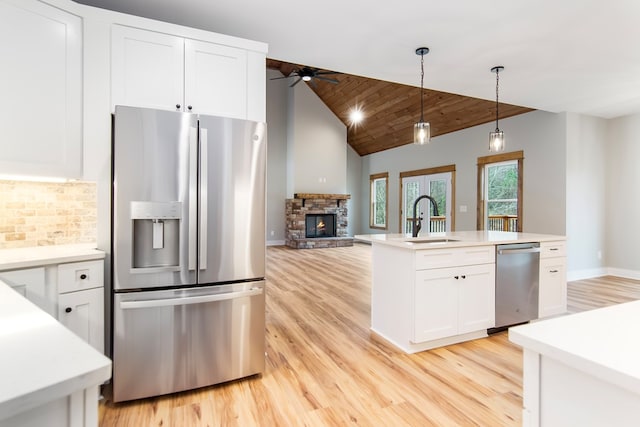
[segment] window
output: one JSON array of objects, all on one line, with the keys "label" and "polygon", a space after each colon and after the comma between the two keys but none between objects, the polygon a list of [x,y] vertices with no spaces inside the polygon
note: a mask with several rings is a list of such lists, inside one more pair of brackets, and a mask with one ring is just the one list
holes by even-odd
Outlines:
[{"label": "window", "polygon": [[379,174],[370,175],[370,228],[377,229],[387,229],[388,205],[388,173],[381,173]]},{"label": "window", "polygon": [[522,231],[522,225],[523,151],[483,157],[478,159],[478,211],[477,226],[478,230]]}]

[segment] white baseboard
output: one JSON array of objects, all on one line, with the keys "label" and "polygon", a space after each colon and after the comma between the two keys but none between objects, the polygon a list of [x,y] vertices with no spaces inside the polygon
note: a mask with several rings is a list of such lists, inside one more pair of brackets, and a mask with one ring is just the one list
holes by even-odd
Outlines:
[{"label": "white baseboard", "polygon": [[608,268],[608,274],[614,276],[620,277],[637,280],[640,280],[640,271],[631,270],[614,268]]},{"label": "white baseboard", "polygon": [[588,269],[573,271],[569,271],[567,274],[567,281],[573,281],[594,278],[608,275],[631,279],[636,280],[640,280],[640,271],[631,270],[614,268],[602,267],[603,268]]},{"label": "white baseboard", "polygon": [[604,276],[608,274],[607,268],[596,268],[594,269],[587,269],[575,271],[569,271],[567,274],[567,281],[573,281],[586,279]]},{"label": "white baseboard", "polygon": [[283,240],[267,240],[266,242],[266,246],[281,246],[285,245],[285,241]]}]

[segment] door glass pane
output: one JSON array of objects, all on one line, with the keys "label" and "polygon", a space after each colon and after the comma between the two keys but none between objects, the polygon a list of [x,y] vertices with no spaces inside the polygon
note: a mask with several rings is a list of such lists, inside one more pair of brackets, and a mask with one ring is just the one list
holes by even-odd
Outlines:
[{"label": "door glass pane", "polygon": [[404,180],[404,202],[403,211],[405,218],[404,233],[412,233],[413,227],[413,204],[416,199],[420,196],[420,185],[419,181],[415,180]]},{"label": "door glass pane", "polygon": [[516,161],[513,161],[487,166],[487,230],[513,231],[517,231],[518,165]]},{"label": "door glass pane", "polygon": [[447,205],[447,181],[443,179],[438,179],[429,181],[430,189],[429,195],[434,198],[438,206],[439,216],[433,216],[434,214],[432,205],[429,201],[430,211],[432,214],[430,224],[430,232],[444,232],[447,230],[446,221],[446,213],[448,212]]}]

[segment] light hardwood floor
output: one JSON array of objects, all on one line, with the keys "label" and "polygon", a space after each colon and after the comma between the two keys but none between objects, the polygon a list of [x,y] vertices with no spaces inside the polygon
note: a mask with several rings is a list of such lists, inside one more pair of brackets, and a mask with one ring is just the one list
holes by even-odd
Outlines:
[{"label": "light hardwood floor", "polygon": [[[295,250],[284,247],[269,247],[267,251],[267,274],[266,371],[260,376],[183,393],[119,404],[106,401],[100,405],[100,426],[338,426],[349,425],[374,426],[521,426],[522,382],[521,349],[508,341],[507,332],[502,332],[487,338],[410,355],[372,338],[370,332],[370,247],[362,243],[348,248],[308,250]],[[569,311],[576,312],[640,298],[640,282],[609,277],[569,283]]]}]

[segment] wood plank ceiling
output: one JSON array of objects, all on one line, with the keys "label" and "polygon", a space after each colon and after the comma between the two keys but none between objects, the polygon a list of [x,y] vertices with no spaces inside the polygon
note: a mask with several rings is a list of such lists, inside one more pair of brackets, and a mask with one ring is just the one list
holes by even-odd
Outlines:
[{"label": "wood plank ceiling", "polygon": [[[412,143],[413,137],[413,126],[420,116],[420,88],[347,74],[339,73],[325,76],[339,81],[335,84],[318,79],[313,79],[306,83],[326,105],[347,127],[347,142],[361,156],[382,151]],[[495,101],[491,101],[427,89],[424,89],[424,117],[430,124],[432,137],[442,135],[478,125],[495,121]],[[278,70],[285,76],[290,76],[292,72],[302,69],[303,65],[267,59],[267,68]],[[499,103],[499,119],[510,117],[532,111],[533,109],[509,104]],[[350,114],[355,105],[361,107],[365,118],[360,125],[351,125]],[[299,78],[292,76],[287,80],[293,84]]]}]

